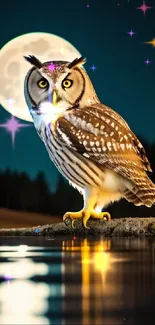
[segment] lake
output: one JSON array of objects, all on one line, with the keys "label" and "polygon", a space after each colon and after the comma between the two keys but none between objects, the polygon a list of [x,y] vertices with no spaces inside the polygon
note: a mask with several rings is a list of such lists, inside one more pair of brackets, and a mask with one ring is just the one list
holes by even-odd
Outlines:
[{"label": "lake", "polygon": [[151,238],[105,238],[101,237],[79,238],[75,237],[67,238],[46,238],[38,236],[36,237],[0,237],[0,324],[8,324],[75,325],[110,325],[121,324],[132,325],[155,324],[155,239]]}]

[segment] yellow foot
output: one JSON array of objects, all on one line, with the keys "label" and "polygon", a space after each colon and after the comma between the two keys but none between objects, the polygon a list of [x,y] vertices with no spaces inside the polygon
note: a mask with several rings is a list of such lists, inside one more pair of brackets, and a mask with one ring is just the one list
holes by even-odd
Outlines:
[{"label": "yellow foot", "polygon": [[70,218],[72,221],[72,227],[75,228],[74,223],[76,220],[77,219],[81,218],[83,223],[84,228],[91,229],[86,225],[89,218],[91,217],[97,219],[103,219],[109,221],[111,220],[111,217],[109,213],[107,212],[100,212],[98,213],[94,211],[84,210],[82,210],[78,212],[67,212],[63,217],[63,221],[64,221],[68,218]]},{"label": "yellow foot", "polygon": [[103,219],[107,221],[111,221],[111,215],[107,212],[99,212],[99,213],[94,211],[91,213],[91,217],[97,219]]},{"label": "yellow foot", "polygon": [[[80,210],[82,211],[74,212],[69,212],[65,213],[65,216],[64,214],[63,219],[64,223],[66,219],[69,218],[71,219],[72,223],[73,224],[71,224],[74,229],[75,229],[74,222],[77,221],[75,220],[80,218],[82,219],[84,219],[84,210]],[[83,224],[84,224],[84,220],[83,220]]]}]

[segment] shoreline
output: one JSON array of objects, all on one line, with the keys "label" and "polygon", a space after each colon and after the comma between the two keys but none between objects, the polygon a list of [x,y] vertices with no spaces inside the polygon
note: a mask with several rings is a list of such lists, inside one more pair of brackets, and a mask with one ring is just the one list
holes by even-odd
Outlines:
[{"label": "shoreline", "polygon": [[[91,235],[96,236],[102,235],[108,237],[122,237],[137,236],[141,237],[150,236],[155,236],[155,218],[151,217],[149,218],[128,218],[112,219],[111,221],[91,220],[88,221],[87,225],[91,229],[84,229],[82,225],[81,220],[75,221],[75,230],[71,226],[71,221],[67,218],[67,225],[63,222],[46,224],[37,226],[30,227],[26,228],[27,227],[15,228],[0,228],[0,236],[46,236],[50,237],[63,236],[87,236]],[[52,216],[51,219],[52,222]]]}]

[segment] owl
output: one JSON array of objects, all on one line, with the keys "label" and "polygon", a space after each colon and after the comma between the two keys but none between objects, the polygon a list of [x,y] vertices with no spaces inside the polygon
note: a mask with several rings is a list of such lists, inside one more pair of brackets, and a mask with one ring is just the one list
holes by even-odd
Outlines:
[{"label": "owl", "polygon": [[60,172],[69,182],[74,187],[83,195],[84,203],[83,209],[78,212],[66,212],[62,219],[70,218],[74,228],[74,221],[81,218],[83,226],[88,229],[87,222],[89,218],[111,220],[109,212],[102,212],[102,209],[110,204],[123,198],[137,206],[144,205],[150,208],[155,202],[155,186],[146,173],[152,170],[149,162],[146,156],[145,150],[139,140],[131,130],[126,122],[119,114],[109,107],[101,103],[95,91],[92,83],[83,65],[87,61],[83,57],[77,58],[71,62],[61,61],[53,61],[42,63],[34,56],[24,57],[32,66],[25,77],[24,86],[25,99],[31,115],[33,119],[36,130],[46,147],[50,158]]}]

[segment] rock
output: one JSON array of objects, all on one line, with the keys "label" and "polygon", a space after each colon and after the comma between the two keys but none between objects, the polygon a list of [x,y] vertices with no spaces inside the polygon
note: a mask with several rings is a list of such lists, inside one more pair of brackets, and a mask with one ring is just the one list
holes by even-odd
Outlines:
[{"label": "rock", "polygon": [[65,236],[74,235],[78,236],[93,235],[95,236],[101,234],[107,237],[118,236],[155,236],[155,218],[152,217],[148,218],[128,218],[112,219],[111,221],[91,220],[88,221],[87,225],[91,229],[84,229],[82,225],[81,220],[76,221],[74,225],[77,228],[73,229],[71,226],[71,220],[66,220],[67,224],[63,223],[46,224],[48,225],[34,227],[30,228],[22,228],[0,229],[0,236],[61,236],[59,235]]}]

